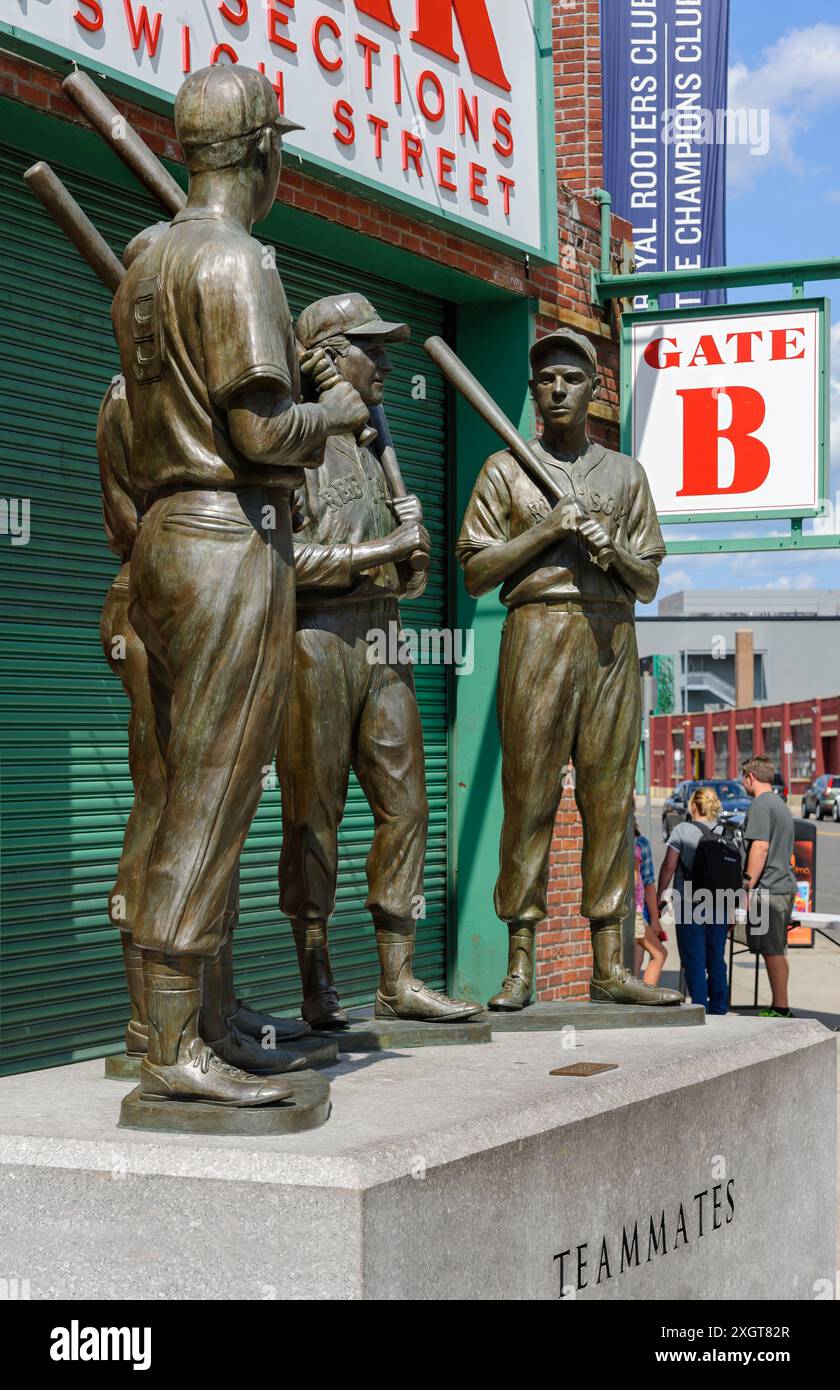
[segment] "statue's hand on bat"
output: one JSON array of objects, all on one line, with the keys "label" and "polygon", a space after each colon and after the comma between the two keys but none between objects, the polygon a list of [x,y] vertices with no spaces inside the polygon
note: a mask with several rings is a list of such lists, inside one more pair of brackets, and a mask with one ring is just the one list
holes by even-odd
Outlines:
[{"label": "statue's hand on bat", "polygon": [[577,527],[578,534],[584,539],[590,551],[592,560],[603,570],[607,570],[615,555],[615,551],[612,540],[605,528],[598,522],[591,518],[586,518]]},{"label": "statue's hand on bat", "polygon": [[540,530],[544,532],[547,544],[551,544],[564,539],[570,534],[578,531],[585,518],[585,514],[575,502],[564,502],[555,505],[539,524]]},{"label": "statue's hand on bat", "polygon": [[337,386],[341,379],[331,359],[323,349],[317,348],[303,354],[300,359],[300,371],[309,379],[317,396]]},{"label": "statue's hand on bat", "polygon": [[408,494],[404,497],[393,499],[391,506],[400,524],[409,523],[423,525],[423,508],[419,497],[413,494]]}]

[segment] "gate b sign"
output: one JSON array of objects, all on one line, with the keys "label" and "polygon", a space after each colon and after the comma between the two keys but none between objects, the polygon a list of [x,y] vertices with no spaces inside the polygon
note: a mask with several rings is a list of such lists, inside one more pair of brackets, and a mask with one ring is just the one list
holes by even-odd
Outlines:
[{"label": "gate b sign", "polygon": [[648,474],[660,518],[664,523],[806,517],[822,514],[821,501],[827,497],[827,422],[828,316],[826,300],[793,299],[782,304],[627,314],[622,323],[623,442],[625,450],[641,460]]}]

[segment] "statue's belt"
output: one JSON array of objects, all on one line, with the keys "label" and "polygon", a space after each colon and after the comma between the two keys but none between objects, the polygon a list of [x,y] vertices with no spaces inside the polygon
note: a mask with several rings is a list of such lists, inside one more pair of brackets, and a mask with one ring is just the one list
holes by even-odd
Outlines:
[{"label": "statue's belt", "polygon": [[633,618],[633,605],[618,598],[595,597],[560,599],[531,599],[511,606],[509,610],[511,614],[524,609],[544,610],[552,613],[565,614],[588,614],[594,616],[613,616],[626,620]]},{"label": "statue's belt", "polygon": [[146,512],[157,502],[180,494],[193,492],[213,494],[248,494],[261,495],[280,491],[289,494],[294,491],[294,487],[286,488],[275,482],[269,484],[263,483],[222,484],[207,481],[203,482],[175,482],[146,492]]}]

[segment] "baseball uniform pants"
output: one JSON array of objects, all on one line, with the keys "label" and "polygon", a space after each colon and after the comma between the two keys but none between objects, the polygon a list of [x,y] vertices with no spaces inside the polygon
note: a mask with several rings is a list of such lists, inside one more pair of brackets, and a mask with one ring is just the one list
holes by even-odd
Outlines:
[{"label": "baseball uniform pants", "polygon": [[109,900],[113,924],[128,932],[132,929],[140,900],[153,839],[165,800],[165,772],[156,737],[154,708],[150,691],[146,650],[128,618],[130,565],[125,563],[105,598],[100,623],[100,637],[104,654],[112,671],[120,680],[129,704],[128,737],[128,762],[134,794],[133,804],[126,825],[116,881]]},{"label": "baseball uniform pants", "polygon": [[365,905],[375,914],[409,922],[422,892],[428,818],[422,731],[411,666],[370,663],[367,633],[373,629],[389,630],[388,623],[400,620],[397,605],[385,603],[381,607],[363,604],[299,614],[293,683],[277,754],[283,813],[283,845],[279,869],[281,910],[292,919],[327,921],[334,909],[338,860],[338,829],[343,817],[352,767],[372,811],[376,828],[366,865],[369,892]]},{"label": "baseball uniform pants", "polygon": [[524,605],[510,611],[504,629],[499,663],[498,710],[501,737],[504,817],[495,907],[502,921],[540,921],[546,918],[550,849],[567,766],[573,761],[575,794],[583,825],[582,914],[592,921],[617,922],[623,918],[632,871],[627,839],[640,741],[641,699],[638,660],[632,609],[614,605],[582,606],[570,603]]},{"label": "baseball uniform pants", "polygon": [[[235,878],[241,852],[271,764],[288,691],[294,647],[295,593],[288,495],[253,487],[229,491],[182,491],[158,500],[142,521],[131,561],[131,619],[147,650],[158,741],[166,770],[166,802],[158,821],[140,907],[134,925],[134,940],[139,947],[172,955],[215,956],[230,927]],[[262,524],[271,513],[273,527]]]}]

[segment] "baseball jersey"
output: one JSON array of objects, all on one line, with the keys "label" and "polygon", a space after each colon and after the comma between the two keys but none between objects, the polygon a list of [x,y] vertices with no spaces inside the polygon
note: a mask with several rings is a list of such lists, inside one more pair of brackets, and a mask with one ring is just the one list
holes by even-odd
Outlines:
[{"label": "baseball jersey", "polygon": [[[286,488],[299,480],[287,467],[255,464],[238,452],[228,430],[226,410],[235,394],[247,386],[270,388],[277,396],[281,416],[284,400],[291,408],[300,395],[299,369],[288,304],[281,280],[264,247],[232,220],[197,207],[178,213],[171,225],[131,266],[115,296],[112,313],[133,424],[132,474],[136,483],[148,491],[175,484],[224,488],[249,485]],[[317,406],[300,406],[290,416],[282,453],[289,465],[320,455],[327,431]]]},{"label": "baseball jersey", "polygon": [[352,545],[387,537],[398,525],[390,505],[390,495],[381,463],[369,448],[359,447],[352,435],[331,436],[326,445],[324,460],[320,468],[307,470],[302,487],[296,492],[293,507],[297,528],[294,535],[295,569],[299,608],[334,606],[349,602],[375,601],[403,595],[406,591],[397,566],[389,563],[360,576],[350,574]]},{"label": "baseball jersey", "polygon": [[[569,500],[574,499],[590,517],[600,523],[616,543],[636,557],[659,563],[667,553],[646,475],[639,461],[590,442],[586,452],[575,461],[559,461],[535,439],[530,443]],[[463,567],[474,554],[489,546],[506,544],[531,528],[549,514],[555,504],[508,451],[502,451],[488,458],[475,484],[456,547],[457,558]],[[533,602],[548,602],[575,599],[614,603],[633,608],[635,595],[612,568],[605,572],[593,562],[585,541],[573,532],[538,554],[506,579],[501,589],[501,601],[510,608]]]},{"label": "baseball jersey", "polygon": [[103,514],[108,543],[112,551],[124,561],[129,560],[136,536],[139,518],[145,508],[144,494],[134,486],[130,474],[131,440],[131,423],[123,377],[117,375],[110,385],[100,407],[97,424],[97,445]]}]

